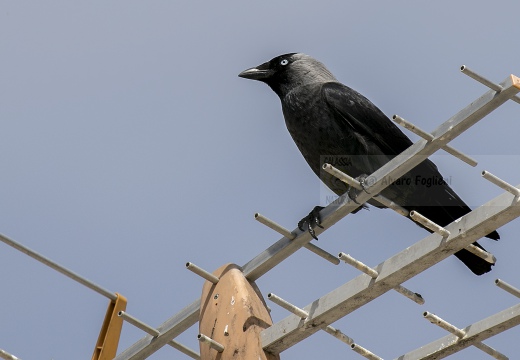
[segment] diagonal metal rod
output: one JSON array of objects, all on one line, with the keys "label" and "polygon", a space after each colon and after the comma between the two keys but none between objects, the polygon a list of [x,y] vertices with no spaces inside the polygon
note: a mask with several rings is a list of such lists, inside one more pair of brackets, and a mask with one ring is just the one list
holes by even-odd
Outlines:
[{"label": "diagonal metal rod", "polygon": [[433,232],[438,234],[442,236],[443,237],[449,237],[450,233],[449,231],[430,220],[418,212],[411,210],[409,216],[410,218]]},{"label": "diagonal metal rod", "polygon": [[0,358],[7,360],[20,360],[19,358],[11,354],[10,354],[5,351],[1,349],[0,350]]},{"label": "diagonal metal rod", "polygon": [[[369,189],[373,194],[377,194],[387,186],[385,179],[392,178],[396,179],[402,176],[439,149],[490,113],[520,91],[520,79],[511,75],[500,85],[504,88],[499,94],[491,89],[441,125],[431,134],[435,136],[433,141],[420,140],[371,175],[377,180]],[[132,359],[144,359],[154,353],[172,339],[193,325],[198,319],[198,313],[200,306],[200,299],[195,301],[160,325],[158,329],[162,333],[156,339],[149,335],[139,340],[116,357],[115,360]],[[296,229],[297,237],[292,240],[284,237],[247,263],[242,267],[244,275],[251,281],[255,281],[313,239],[309,234]],[[339,206],[333,203],[320,212],[323,228],[328,228],[356,209],[358,205],[347,202],[347,196],[343,195]],[[362,192],[356,200],[365,203],[372,196]],[[316,228],[316,235],[322,233],[325,229]],[[490,232],[482,233],[482,236]],[[493,224],[487,227],[492,228]]]},{"label": "diagonal metal rod", "polygon": [[[276,304],[282,307],[286,310],[298,316],[303,320],[309,317],[309,313],[305,311],[276,295],[272,293],[267,294],[267,298]],[[342,342],[350,346],[354,344],[354,340],[341,332],[341,330],[334,328],[330,325],[323,329],[326,333],[331,335]]]},{"label": "diagonal metal rod", "polygon": [[495,264],[496,263],[496,259],[494,255],[472,244],[471,244],[464,248],[465,249],[477,256],[481,258],[491,264]]},{"label": "diagonal metal rod", "polygon": [[[337,257],[342,260],[346,263],[350,265],[363,272],[374,279],[378,277],[379,273],[374,269],[359,261],[348,254],[341,252]],[[424,299],[421,295],[410,290],[406,288],[401,285],[397,285],[394,290],[413,301],[422,306],[425,302]]]},{"label": "diagonal metal rod", "polygon": [[406,281],[499,227],[520,216],[520,209],[511,193],[506,192],[446,226],[451,235],[446,239],[435,233],[430,235],[375,267],[379,274],[376,280],[364,275],[359,276],[320,298],[307,305],[303,309],[311,314],[302,327],[299,317],[292,315],[278,322],[260,333],[264,350],[276,354],[281,352],[310,336],[323,327],[336,321],[352,312],[398,285]]},{"label": "diagonal metal rod", "polygon": [[470,346],[474,345],[476,342],[480,342],[509,329],[516,326],[520,325],[520,304],[518,304],[475,323],[461,330],[465,332],[465,336],[461,339],[455,335],[448,335],[415,350],[409,352],[395,359],[396,360],[414,360],[418,359],[425,360],[435,360],[444,358]]},{"label": "diagonal metal rod", "polygon": [[219,343],[207,336],[203,334],[198,334],[197,338],[201,343],[205,343],[211,348],[217,350],[218,353],[222,353],[224,350],[225,349],[223,345]]},{"label": "diagonal metal rod", "polygon": [[[155,337],[161,334],[156,329],[140,320],[129,314],[124,311],[120,311],[117,315],[127,322],[136,327]],[[185,346],[174,340],[172,340],[167,344],[188,356],[196,360],[200,360],[200,355],[191,349]]]},{"label": "diagonal metal rod", "polygon": [[[470,69],[465,65],[462,65],[460,69],[462,73],[472,78],[477,81],[493,90],[497,91],[498,92],[502,91],[503,87],[491,81]],[[520,97],[517,95],[513,97],[510,99],[516,102],[520,104]]]},{"label": "diagonal metal rod", "polygon": [[[451,333],[458,337],[459,339],[463,338],[466,334],[466,332],[449,323],[436,315],[432,313],[428,312],[424,312],[423,316],[433,324],[438,326]],[[479,341],[472,344],[477,348],[498,360],[508,360],[508,357],[502,354],[496,350],[489,346]]]},{"label": "diagonal metal rod", "polygon": [[513,286],[500,279],[496,279],[495,282],[496,285],[500,288],[519,298],[520,298],[520,290]]},{"label": "diagonal metal rod", "polygon": [[186,269],[187,269],[198,275],[202,277],[208,281],[214,284],[216,284],[219,282],[219,278],[205,270],[194,264],[190,262],[185,263]]},{"label": "diagonal metal rod", "polygon": [[[290,239],[295,239],[296,235],[277,223],[258,213],[255,213],[254,218],[259,222],[263,224],[282,235]],[[317,246],[311,243],[308,243],[304,245],[305,248],[319,256],[337,266],[340,262],[338,258]]]},{"label": "diagonal metal rod", "polygon": [[513,194],[514,196],[519,197],[520,195],[520,189],[517,188],[489,172],[484,170],[481,174],[483,178],[484,178],[492,183],[505,190]]},{"label": "diagonal metal rod", "polygon": [[[352,177],[331,165],[331,164],[326,163],[322,165],[322,169],[331,175],[335,177],[358,190],[363,190],[361,183],[356,179]],[[373,197],[374,200],[386,207],[391,209],[395,211],[401,215],[406,217],[409,215],[409,211],[397,204],[383,196],[379,194]]]},{"label": "diagonal metal rod", "polygon": [[1,241],[40,262],[59,272],[77,282],[89,288],[111,300],[115,301],[117,298],[116,294],[96,284],[76,273],[55,262],[48,258],[13,240],[1,234],[0,235],[0,241]]},{"label": "diagonal metal rod", "polygon": [[354,343],[353,339],[344,334],[338,329],[336,329],[330,325],[325,328],[324,327],[324,331],[341,341],[348,345],[352,345]]},{"label": "diagonal metal rod", "polygon": [[354,343],[355,344],[351,344],[351,349],[362,356],[370,360],[383,360],[382,358],[376,355],[365,348],[359,345]]},{"label": "diagonal metal rod", "polygon": [[[407,121],[398,115],[394,115],[392,118],[396,123],[400,125],[426,140],[430,141],[434,139],[434,136],[415,125]],[[477,161],[469,156],[468,156],[452,147],[446,144],[442,149],[452,155],[473,167],[477,166]]]}]

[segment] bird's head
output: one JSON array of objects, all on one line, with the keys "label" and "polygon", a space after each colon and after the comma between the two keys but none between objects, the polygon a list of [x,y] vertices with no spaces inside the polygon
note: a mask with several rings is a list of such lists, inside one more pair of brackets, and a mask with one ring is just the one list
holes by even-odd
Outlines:
[{"label": "bird's head", "polygon": [[337,81],[334,76],[330,73],[322,63],[305,54],[299,53],[291,53],[278,56],[258,66],[246,70],[237,75],[243,78],[261,81],[269,85],[281,99],[293,89],[299,86],[314,83],[320,83],[333,81]]}]

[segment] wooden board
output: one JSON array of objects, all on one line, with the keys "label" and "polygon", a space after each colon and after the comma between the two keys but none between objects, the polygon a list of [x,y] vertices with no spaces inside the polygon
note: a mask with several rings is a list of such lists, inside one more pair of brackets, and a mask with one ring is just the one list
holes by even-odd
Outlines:
[{"label": "wooden board", "polygon": [[264,300],[258,288],[254,282],[249,282],[244,276],[239,266],[234,264],[226,264],[212,273],[221,279],[216,285],[207,281],[203,285],[199,323],[199,333],[206,335],[224,346],[224,351],[220,354],[206,343],[200,343],[200,350],[201,360],[280,360],[279,355],[274,355],[263,351],[260,340],[260,332],[273,324]]}]

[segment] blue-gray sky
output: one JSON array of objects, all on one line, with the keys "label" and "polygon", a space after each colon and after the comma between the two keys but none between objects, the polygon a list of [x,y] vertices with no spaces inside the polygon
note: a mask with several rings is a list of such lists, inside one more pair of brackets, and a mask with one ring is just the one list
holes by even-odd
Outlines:
[{"label": "blue-gray sky", "polygon": [[[396,113],[430,131],[488,89],[458,71],[462,63],[499,83],[511,73],[520,75],[518,38],[520,5],[515,1],[487,2],[393,2],[297,1],[278,2],[62,1],[0,1],[0,154],[0,232],[36,250],[109,289],[129,298],[128,312],[155,327],[201,295],[202,280],[183,268],[189,260],[211,271],[228,262],[243,264],[279,239],[278,235],[252,219],[257,211],[290,228],[320,200],[320,184],[295,147],[285,127],[278,98],[267,86],[236,77],[240,71],[287,52],[304,52],[324,62],[340,81],[365,94],[389,116]],[[498,263],[490,274],[476,278],[453,256],[407,282],[406,286],[423,295],[427,303],[420,307],[392,291],[333,325],[388,360],[446,335],[421,317],[422,311],[431,311],[462,328],[519,302],[492,283],[498,277],[520,287],[518,263],[520,219],[500,229],[501,242],[481,241],[497,257]],[[23,359],[83,359],[91,356],[108,300],[0,243],[0,347]],[[480,161],[474,169],[442,153],[432,157],[445,177],[452,177],[452,187],[474,208],[502,192],[478,175],[484,168],[514,184],[520,183],[519,105],[510,101],[451,144]],[[388,210],[373,209],[346,218],[320,237],[319,245],[333,253],[347,252],[371,266],[379,263],[427,235],[425,231]],[[345,265],[334,267],[303,249],[257,282],[264,295],[271,291],[302,307],[359,274]],[[281,354],[283,359],[361,358],[328,334],[319,333]],[[485,342],[512,357],[519,353],[520,329],[512,329]],[[125,323],[119,350],[125,349],[145,334]],[[467,349],[452,359],[488,359],[478,349]],[[150,359],[185,358],[167,346]],[[198,350],[194,327],[178,339]],[[274,322],[287,317],[287,312],[272,304]]]}]

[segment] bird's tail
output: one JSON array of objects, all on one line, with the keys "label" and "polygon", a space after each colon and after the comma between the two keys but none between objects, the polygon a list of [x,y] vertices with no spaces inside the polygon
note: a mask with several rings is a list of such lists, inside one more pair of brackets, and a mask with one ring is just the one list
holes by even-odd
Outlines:
[{"label": "bird's tail", "polygon": [[[492,263],[485,260],[465,249],[463,249],[454,254],[454,255],[464,263],[473,273],[477,275],[481,275],[491,271],[492,267],[496,263]],[[476,242],[472,244],[485,251],[485,249]]]}]

